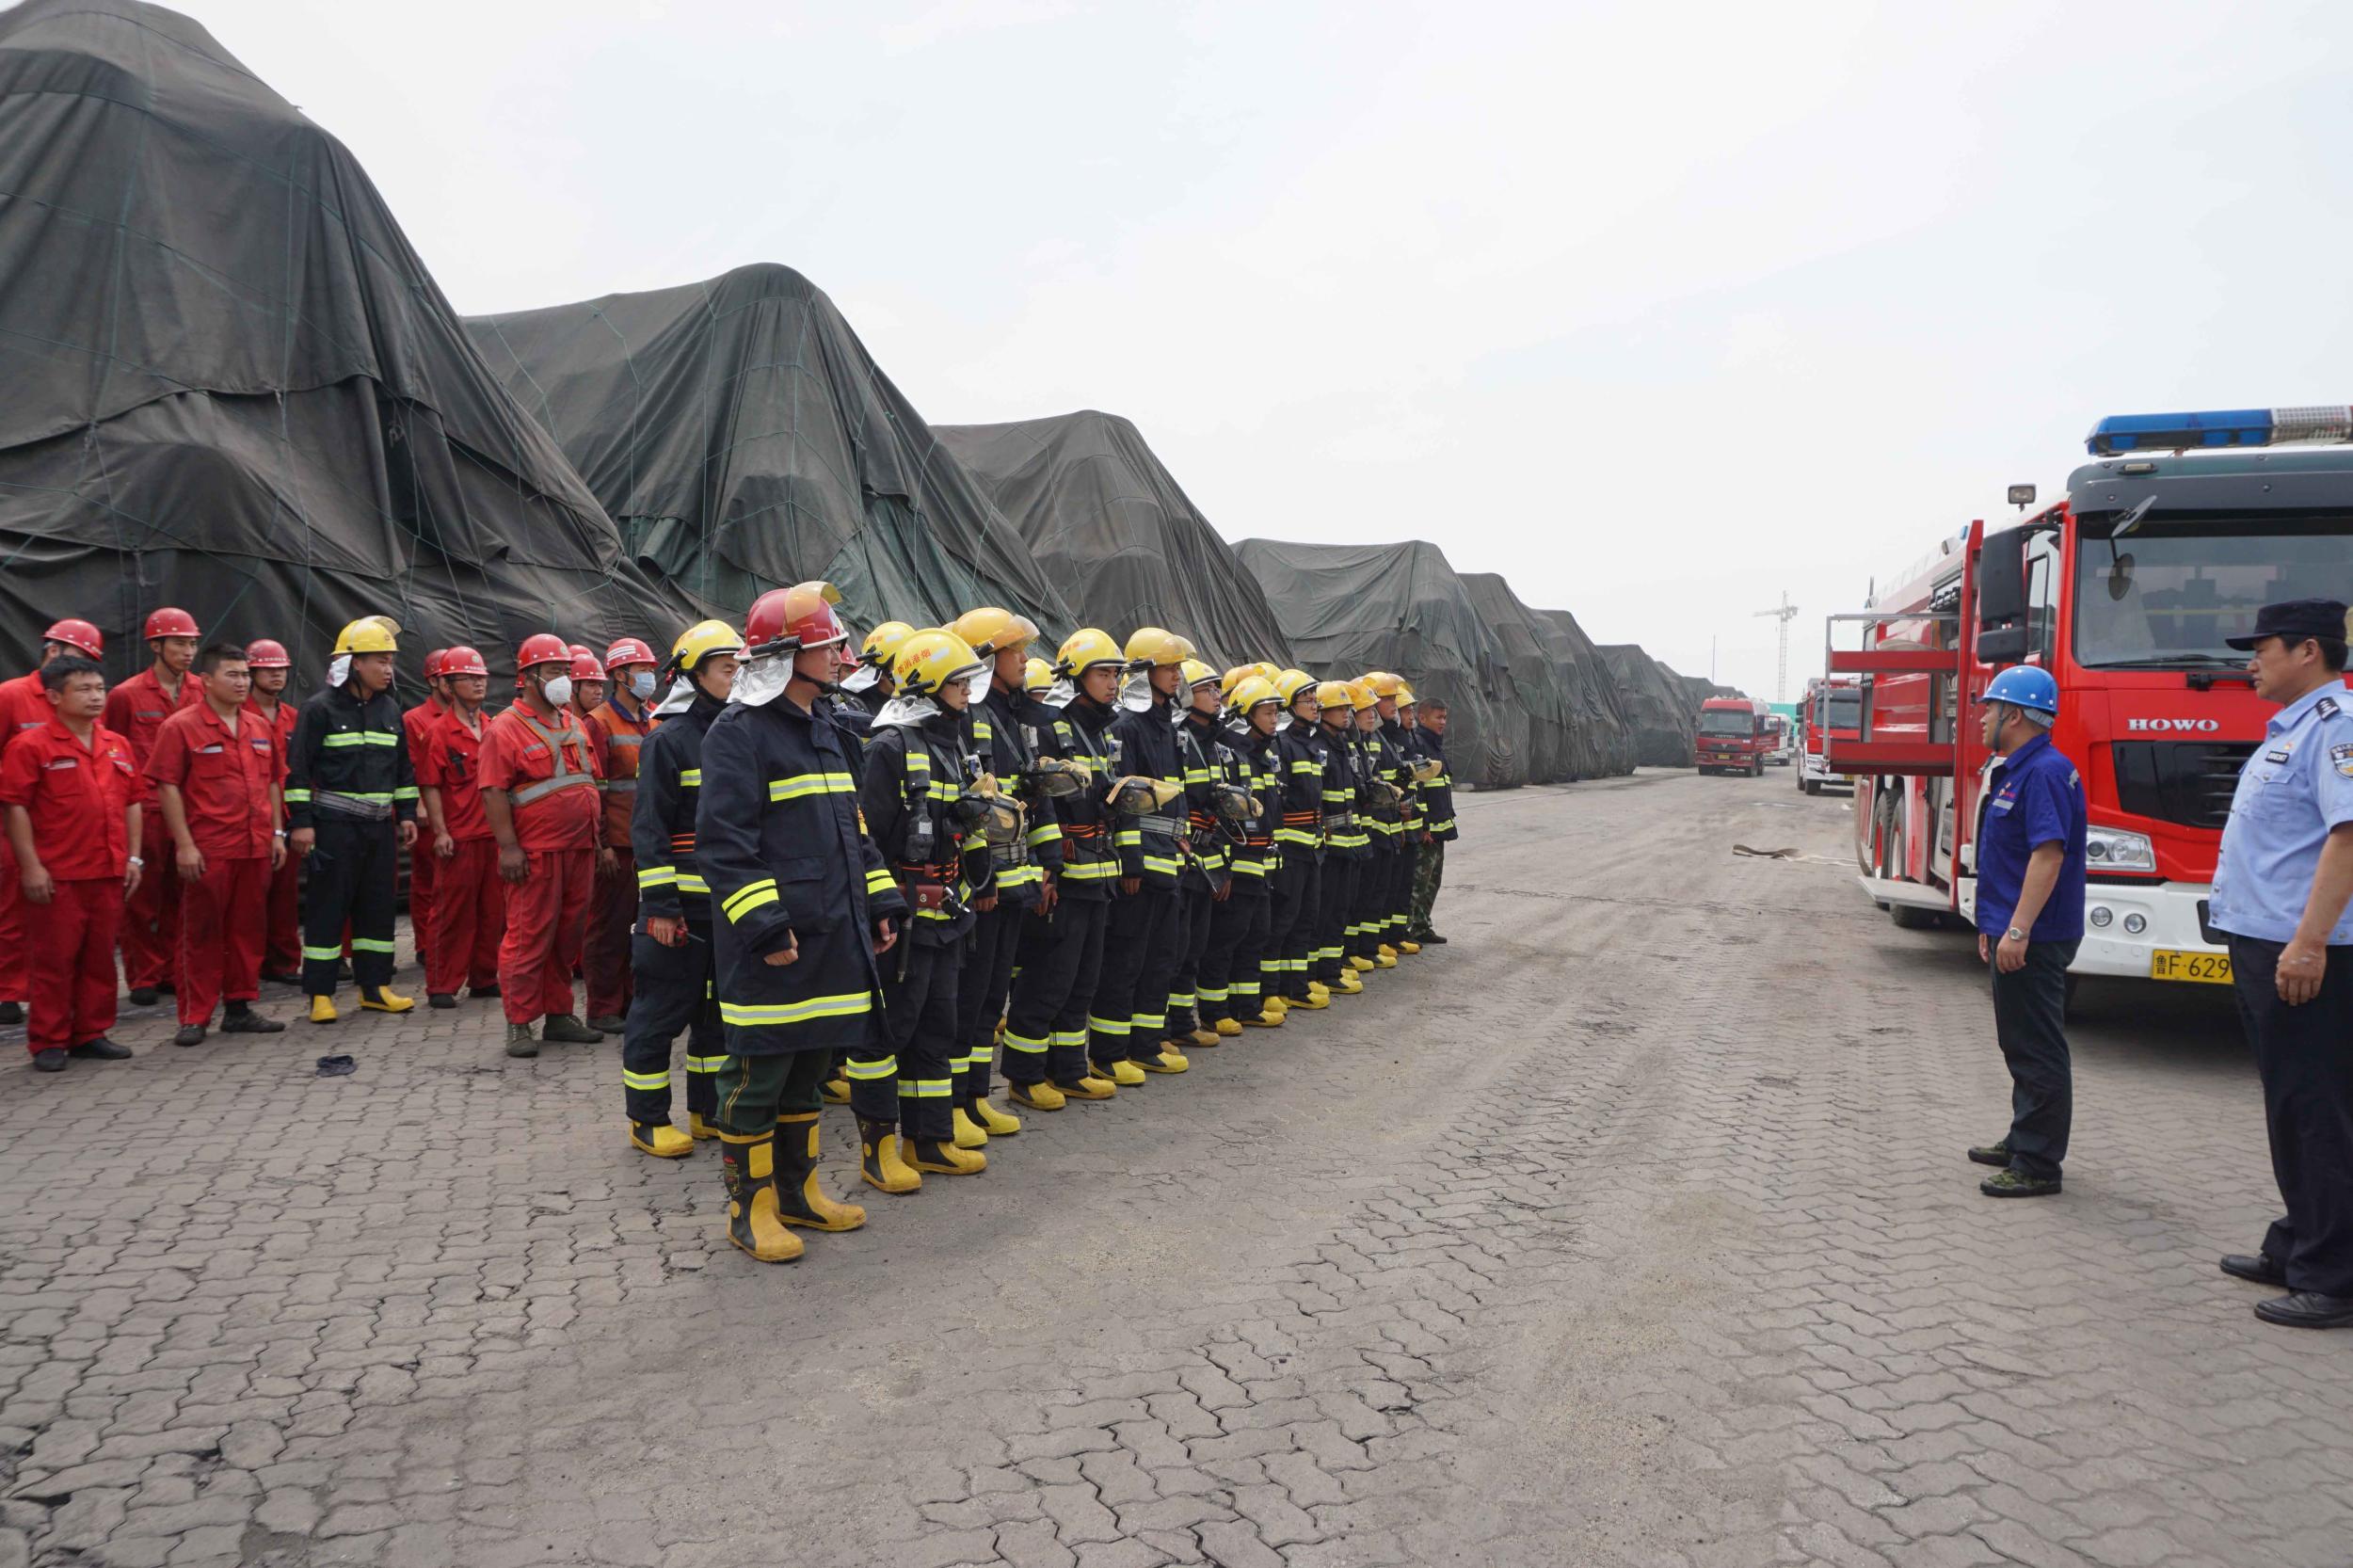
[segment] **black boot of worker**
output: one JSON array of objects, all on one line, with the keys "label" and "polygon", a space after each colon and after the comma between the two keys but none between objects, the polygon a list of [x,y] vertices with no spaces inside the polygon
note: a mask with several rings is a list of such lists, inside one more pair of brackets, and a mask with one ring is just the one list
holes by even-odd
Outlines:
[{"label": "black boot of worker", "polygon": [[804,1112],[779,1116],[776,1134],[776,1187],[779,1217],[785,1224],[831,1232],[854,1230],[865,1224],[866,1212],[862,1207],[837,1202],[822,1191],[817,1174],[820,1150],[819,1113]]},{"label": "black boot of worker", "polygon": [[723,1130],[721,1151],[723,1177],[728,1200],[728,1237],[732,1244],[762,1262],[789,1262],[802,1256],[802,1243],[782,1223],[775,1174],[775,1140],[772,1132],[747,1136]]},{"label": "black boot of worker", "polygon": [[887,1193],[899,1194],[920,1191],[922,1178],[903,1157],[896,1124],[860,1116],[858,1123],[861,1144],[861,1176],[868,1184]]}]

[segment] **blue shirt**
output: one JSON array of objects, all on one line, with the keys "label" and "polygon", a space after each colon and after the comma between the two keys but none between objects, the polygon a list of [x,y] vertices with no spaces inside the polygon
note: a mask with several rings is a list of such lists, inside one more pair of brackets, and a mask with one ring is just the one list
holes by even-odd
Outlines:
[{"label": "blue shirt", "polygon": [[[2208,914],[2217,929],[2277,943],[2292,940],[2308,900],[2324,842],[2334,826],[2353,821],[2353,698],[2340,682],[2330,681],[2283,708],[2269,720],[2265,738],[2243,767],[2223,836]],[[2327,940],[2329,946],[2353,945],[2353,916],[2340,915]]]},{"label": "blue shirt", "polygon": [[2032,850],[2055,841],[2065,846],[2060,874],[2027,936],[2033,943],[2075,940],[2083,936],[2085,916],[2087,817],[2079,774],[2074,764],[2055,748],[2047,733],[2036,735],[1994,765],[1990,776],[1977,855],[1977,921],[1979,931],[1999,938],[2010,926]]}]

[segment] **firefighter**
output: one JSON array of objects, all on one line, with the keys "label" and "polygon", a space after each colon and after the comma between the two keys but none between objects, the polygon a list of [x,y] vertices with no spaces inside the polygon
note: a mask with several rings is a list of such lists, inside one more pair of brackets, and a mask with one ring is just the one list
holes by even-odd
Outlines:
[{"label": "firefighter", "polygon": [[2340,600],[2306,600],[2267,605],[2258,612],[2250,635],[2228,641],[2250,656],[2247,667],[2258,696],[2280,707],[2243,768],[2224,832],[2210,906],[2212,924],[2228,935],[2234,993],[2262,1081],[2272,1163],[2286,1212],[2270,1225],[2256,1254],[2223,1257],[2224,1272],[2289,1292],[2255,1304],[2255,1315],[2272,1324],[2316,1328],[2353,1326],[2353,1074],[2346,1045],[2353,1040],[2353,700],[2344,683],[2352,622]]},{"label": "firefighter", "polygon": [[1355,920],[1351,941],[1351,963],[1362,972],[1397,968],[1400,955],[1385,937],[1402,823],[1402,759],[1392,752],[1381,729],[1378,694],[1370,675],[1349,683],[1355,707],[1352,745],[1360,782],[1361,826],[1369,836],[1369,852],[1364,859],[1355,902]]},{"label": "firefighter", "polygon": [[478,649],[460,645],[445,651],[441,666],[448,698],[444,713],[427,728],[423,746],[413,760],[430,840],[428,857],[436,862],[438,893],[433,908],[434,928],[426,984],[430,1008],[455,1009],[461,984],[474,1000],[499,998],[498,957],[505,927],[505,887],[499,873],[498,846],[483,805],[482,785],[488,670]]},{"label": "firefighter", "polygon": [[1317,690],[1321,737],[1323,742],[1322,813],[1325,857],[1315,928],[1314,974],[1331,995],[1359,995],[1364,988],[1355,968],[1348,962],[1348,931],[1362,864],[1369,853],[1369,836],[1359,824],[1358,782],[1353,738],[1354,731],[1354,695],[1344,681],[1321,681]]},{"label": "firefighter", "polygon": [[[0,1028],[24,1023],[24,1007],[29,994],[29,953],[17,866],[5,833],[0,833]],[[0,684],[0,758],[4,758],[9,740],[20,733],[47,728],[53,713],[39,668]],[[95,662],[103,660],[104,637],[91,622],[68,618],[54,623],[43,635],[40,667],[61,657],[79,655]]]},{"label": "firefighter", "polygon": [[1285,792],[1283,818],[1273,836],[1279,855],[1272,893],[1267,959],[1260,965],[1276,1021],[1293,1007],[1317,1011],[1329,1005],[1329,991],[1314,974],[1324,868],[1322,809],[1328,749],[1321,734],[1319,683],[1304,671],[1285,669],[1273,683],[1285,711],[1277,730],[1276,759]]},{"label": "firefighter", "polygon": [[1183,840],[1174,968],[1161,1039],[1168,1051],[1181,1058],[1184,1047],[1215,1047],[1223,1038],[1202,1015],[1199,970],[1210,937],[1214,909],[1230,898],[1233,888],[1231,844],[1218,808],[1218,784],[1228,781],[1234,765],[1221,719],[1221,676],[1204,662],[1189,657],[1181,666],[1183,705],[1176,728],[1185,795],[1187,833]]},{"label": "firefighter", "polygon": [[[168,606],[151,613],[141,631],[151,655],[150,665],[115,687],[108,695],[104,720],[106,728],[129,742],[136,763],[143,769],[157,730],[170,714],[202,701],[201,684],[187,678],[201,639],[198,623],[186,611]],[[134,1006],[152,1005],[161,992],[171,990],[178,942],[180,894],[171,844],[160,813],[151,810],[143,815],[141,855],[146,867],[138,889],[128,899],[120,932],[124,981]]]},{"label": "firefighter", "polygon": [[175,1046],[190,1048],[203,1041],[216,1002],[223,1006],[222,1033],[277,1033],[284,1024],[256,1013],[271,874],[287,860],[281,793],[285,775],[284,745],[275,728],[246,708],[251,679],[243,648],[215,643],[200,651],[192,672],[202,684],[205,702],[175,712],[159,729],[144,771],[169,830],[183,892]]},{"label": "firefighter", "polygon": [[1422,839],[1417,854],[1407,937],[1421,947],[1446,944],[1447,938],[1435,931],[1432,921],[1434,901],[1442,885],[1446,845],[1459,837],[1444,744],[1449,718],[1448,704],[1434,697],[1417,702],[1415,733],[1417,757],[1435,765],[1434,773],[1417,769],[1424,822]]},{"label": "firefighter", "polygon": [[1186,645],[1171,632],[1146,627],[1130,635],[1125,650],[1128,673],[1112,729],[1113,846],[1120,867],[1119,895],[1112,904],[1096,989],[1088,1018],[1090,1054],[1096,1073],[1123,1088],[1141,1085],[1148,1072],[1181,1073],[1190,1063],[1162,1043],[1169,980],[1174,971],[1181,841],[1187,831],[1181,805],[1184,782],[1170,704],[1182,682]]},{"label": "firefighter", "polygon": [[115,1061],[135,1054],[107,1035],[116,1018],[116,940],[125,901],[142,879],[142,783],[128,742],[100,722],[108,699],[103,668],[75,651],[48,659],[40,672],[52,716],[40,729],[20,728],[0,758],[0,807],[24,903],[30,953],[27,1044],[36,1071],[63,1072],[71,1058]]},{"label": "firefighter", "polygon": [[583,716],[601,775],[601,834],[583,953],[588,1028],[619,1034],[632,1001],[632,928],[637,918],[638,897],[632,829],[642,746],[655,725],[656,660],[649,645],[632,635],[610,644],[602,661],[610,687],[605,700]]},{"label": "firefighter", "polygon": [[895,696],[894,661],[899,650],[917,630],[907,622],[893,620],[878,624],[865,635],[854,664],[848,660],[846,637],[840,653],[847,672],[835,694],[861,707],[870,720]]},{"label": "firefighter", "polygon": [[[299,902],[300,862],[291,852],[281,858],[271,872],[266,902],[261,979],[296,986],[301,984]],[[246,709],[279,736],[282,755],[291,749],[297,713],[296,706],[282,699],[291,673],[291,659],[283,644],[264,637],[245,645],[251,682]]]},{"label": "firefighter", "polygon": [[[662,705],[664,716],[637,750],[632,832],[636,902],[641,914],[630,941],[635,992],[624,1023],[622,1055],[625,1110],[632,1145],[658,1159],[690,1154],[695,1141],[717,1137],[715,1082],[727,1052],[718,1007],[712,996],[713,936],[709,887],[696,856],[696,823],[706,735],[727,703],[743,656],[742,637],[723,620],[704,620],[682,632],[673,646],[668,671],[679,684]],[[672,1044],[681,1031],[689,1033],[685,1063],[689,1130],[681,1133],[671,1122],[670,1064]]]},{"label": "firefighter", "polygon": [[518,651],[518,701],[488,723],[481,756],[481,799],[498,851],[499,875],[506,885],[504,931],[499,950],[498,981],[507,1025],[504,1050],[511,1058],[535,1058],[540,1043],[598,1044],[604,1036],[575,1017],[573,982],[585,928],[600,816],[594,753],[572,708],[577,671],[595,666],[552,633],[526,637]]},{"label": "firefighter", "polygon": [[846,639],[833,585],[814,581],[762,594],[746,616],[744,659],[728,705],[705,734],[696,829],[697,856],[719,918],[714,922],[715,989],[728,1048],[715,1088],[730,1242],[760,1261],[788,1262],[803,1251],[790,1225],[845,1231],[864,1224],[864,1209],[831,1200],[818,1184],[820,1085],[832,1051],[858,1048],[872,1019],[878,968],[898,940],[906,907],[864,827],[852,770],[852,743],[814,709],[840,674],[837,647]]},{"label": "firefighter", "polygon": [[1009,1136],[1021,1130],[1020,1120],[989,1101],[996,1048],[1023,933],[1036,920],[1051,916],[1058,899],[1058,876],[1063,861],[1060,829],[1038,775],[1036,737],[1056,714],[1026,692],[1027,649],[1039,632],[1027,618],[996,607],[982,607],[960,616],[950,628],[989,668],[989,689],[967,710],[971,743],[986,777],[994,781],[1000,804],[986,830],[992,861],[993,895],[976,903],[976,919],[958,981],[958,1110],[988,1136]]},{"label": "firefighter", "polygon": [[[433,928],[433,896],[439,867],[421,825],[418,849],[409,856],[408,904],[412,940],[421,968],[431,972],[431,935]],[[447,689],[444,666],[450,650],[438,648],[427,652],[423,667],[424,700],[403,711],[403,731],[413,769],[422,751],[427,730],[447,710]]]},{"label": "firefighter", "polygon": [[1376,694],[1382,741],[1392,768],[1391,780],[1400,788],[1399,825],[1381,917],[1381,940],[1393,956],[1412,956],[1423,951],[1408,935],[1413,886],[1426,822],[1413,725],[1417,699],[1409,684],[1394,673],[1379,672],[1368,677]]},{"label": "firefighter", "polygon": [[[1254,673],[1247,673],[1225,693],[1226,710],[1240,725],[1219,747],[1222,774],[1213,809],[1228,840],[1229,891],[1211,907],[1210,933],[1200,960],[1198,985],[1200,1021],[1218,1037],[1238,1036],[1246,1021],[1267,1027],[1261,967],[1267,952],[1272,908],[1270,880],[1275,855],[1273,834],[1281,821],[1284,792],[1273,742],[1283,705],[1273,683]],[[1235,789],[1244,792],[1247,816],[1236,809]],[[1280,1026],[1279,1011],[1271,1025]]]},{"label": "firefighter", "polygon": [[963,1175],[984,1171],[986,1133],[956,1102],[957,1077],[965,1053],[959,1037],[956,992],[963,946],[976,918],[973,902],[989,894],[991,865],[981,825],[987,806],[977,792],[980,768],[964,743],[965,711],[988,672],[968,645],[948,632],[925,631],[904,640],[892,664],[895,696],[876,715],[858,792],[871,836],[908,908],[908,925],[892,962],[882,968],[882,1010],[863,1048],[851,1053],[845,1066],[861,1136],[863,1175],[868,1183],[888,1192],[914,1191],[923,1172]]},{"label": "firefighter", "polygon": [[374,615],[344,626],[334,646],[327,687],[305,702],[297,716],[284,789],[290,852],[307,861],[302,949],[304,988],[311,998],[310,1020],[317,1025],[337,1021],[336,996],[348,929],[352,968],[364,1011],[409,1012],[414,1000],[391,990],[398,851],[415,843],[418,792],[397,704],[392,695],[399,628],[390,617]]}]

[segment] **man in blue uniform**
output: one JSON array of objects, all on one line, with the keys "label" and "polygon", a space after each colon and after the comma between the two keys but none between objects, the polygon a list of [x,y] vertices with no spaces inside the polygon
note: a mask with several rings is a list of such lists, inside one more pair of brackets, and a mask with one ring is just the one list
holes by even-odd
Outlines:
[{"label": "man in blue uniform", "polygon": [[1997,1039],[2013,1080],[2013,1121],[2004,1141],[1968,1150],[1970,1160],[2005,1168],[1979,1185],[1988,1197],[2028,1197],[2057,1194],[2072,1122],[2072,1068],[2063,1026],[2067,972],[2082,938],[2085,901],[2087,816],[2078,769],[2049,740],[2059,694],[2049,672],[2023,664],[1997,673],[1981,698],[1982,737],[1998,759],[1988,778],[1977,844],[1976,911],[1981,959],[1990,963]]},{"label": "man in blue uniform", "polygon": [[2229,934],[2233,987],[2263,1083],[2271,1156],[2286,1213],[2270,1226],[2258,1254],[2222,1257],[2223,1272],[2291,1292],[2255,1304],[2256,1316],[2275,1324],[2317,1328],[2353,1326],[2353,696],[2345,688],[2348,622],[2345,603],[2308,599],[2264,607],[2249,636],[2229,641],[2249,654],[2256,695],[2281,707],[2243,770],[2225,829],[2210,908],[2212,924]]}]

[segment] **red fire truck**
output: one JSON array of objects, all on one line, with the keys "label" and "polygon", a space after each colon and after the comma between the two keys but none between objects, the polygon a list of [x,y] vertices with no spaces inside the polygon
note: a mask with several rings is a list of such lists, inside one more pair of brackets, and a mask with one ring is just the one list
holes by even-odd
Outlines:
[{"label": "red fire truck", "polygon": [[[1855,850],[1865,889],[1902,925],[1924,924],[1943,911],[1974,920],[1975,852],[1986,754],[1975,718],[1980,694],[1999,667],[2025,662],[2050,669],[2062,694],[2054,744],[2081,768],[2089,810],[2087,930],[2073,973],[2227,983],[2230,960],[2207,918],[2207,898],[2238,773],[2273,711],[2254,696],[2245,661],[2223,639],[2245,634],[2264,603],[2292,598],[2353,596],[2353,408],[2120,417],[2101,422],[2087,442],[2095,460],[2072,472],[2064,499],[1997,530],[1973,521],[1850,620],[1864,623],[1860,651],[1828,650],[1828,670],[1862,679],[1859,733],[1829,742],[1829,770],[1856,776]],[[2323,450],[2274,450],[2285,441],[2332,442]],[[2031,487],[2011,495],[2030,507]]]},{"label": "red fire truck", "polygon": [[1831,786],[1851,786],[1852,780],[1830,771],[1827,753],[1831,742],[1859,740],[1863,693],[1858,680],[1817,678],[1809,680],[1799,714],[1803,735],[1799,759],[1799,785],[1805,793],[1815,794]]},{"label": "red fire truck", "polygon": [[1702,774],[1740,773],[1753,776],[1761,776],[1772,742],[1767,721],[1770,715],[1768,704],[1749,698],[1713,697],[1704,700],[1699,716],[1695,744],[1697,770]]}]

